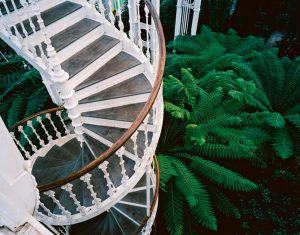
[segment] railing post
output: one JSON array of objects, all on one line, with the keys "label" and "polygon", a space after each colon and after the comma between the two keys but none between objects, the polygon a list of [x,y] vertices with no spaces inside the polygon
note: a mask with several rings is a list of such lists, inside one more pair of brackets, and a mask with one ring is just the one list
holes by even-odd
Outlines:
[{"label": "railing post", "polygon": [[194,0],[194,8],[192,24],[191,31],[191,36],[196,35],[199,18],[200,13],[201,1],[202,0]]},{"label": "railing post", "polygon": [[180,32],[182,17],[182,0],[177,0],[177,4],[176,17],[175,26],[174,39],[175,41],[176,35],[177,37],[180,33]]}]

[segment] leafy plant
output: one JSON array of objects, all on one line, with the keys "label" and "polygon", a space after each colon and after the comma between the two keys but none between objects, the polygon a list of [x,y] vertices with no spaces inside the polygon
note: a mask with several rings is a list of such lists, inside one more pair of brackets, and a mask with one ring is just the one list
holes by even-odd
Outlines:
[{"label": "leafy plant", "polygon": [[[230,91],[241,92],[252,84],[238,78],[237,75],[231,74],[232,78],[231,85],[222,87],[218,85],[204,91],[202,79],[196,79],[188,69],[181,69],[181,78],[170,76],[164,80],[165,116],[165,121],[158,149],[158,157],[161,173],[161,187],[166,193],[164,204],[165,217],[168,230],[171,234],[187,234],[187,226],[183,226],[185,214],[190,213],[192,218],[191,224],[199,224],[210,230],[217,231],[217,220],[215,214],[215,210],[235,218],[241,217],[239,211],[219,187],[229,190],[250,191],[257,187],[254,183],[244,178],[239,174],[222,166],[222,162],[226,160],[250,159],[255,158],[255,150],[268,139],[268,135],[261,129],[250,124],[259,117],[259,113],[239,112],[241,105],[248,105],[242,100],[236,100],[229,95]],[[243,95],[249,95],[255,100],[254,94],[256,89],[254,88],[244,91]],[[182,209],[184,204],[189,206],[188,212]]]}]

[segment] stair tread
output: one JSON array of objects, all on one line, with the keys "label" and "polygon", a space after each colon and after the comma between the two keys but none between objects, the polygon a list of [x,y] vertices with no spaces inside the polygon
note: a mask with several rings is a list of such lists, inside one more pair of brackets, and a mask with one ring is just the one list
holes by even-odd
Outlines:
[{"label": "stair tread", "polygon": [[123,106],[99,110],[86,112],[82,113],[82,116],[89,117],[101,118],[106,119],[122,121],[133,122],[141,111],[145,103],[139,103],[135,104],[132,104]]},{"label": "stair tread", "polygon": [[79,84],[75,89],[77,91],[92,85],[113,76],[125,71],[138,65],[142,63],[139,61],[134,57],[125,52],[120,52],[119,54],[109,61],[97,71],[83,82],[83,83]]},{"label": "stair tread", "polygon": [[152,87],[150,83],[144,74],[139,74],[141,75],[136,76],[125,81],[115,85],[105,90],[88,97],[84,99],[79,102],[80,104],[85,103],[94,102],[102,100],[107,100],[111,99],[124,97],[128,96],[141,94],[145,93],[150,92]]},{"label": "stair tread", "polygon": [[[84,18],[78,22],[73,25],[72,25],[66,29],[51,37],[52,46],[55,48],[56,52],[58,52],[67,47],[67,46],[71,44],[85,35],[101,25],[101,23],[87,18]],[[42,43],[42,47],[45,54],[47,54],[46,47],[48,46],[44,43]],[[38,46],[35,46],[38,55],[40,56],[40,50]]]},{"label": "stair tread", "polygon": [[82,70],[87,66],[107,52],[110,49],[120,42],[118,39],[113,38],[106,35],[103,35],[103,36],[96,40],[92,43],[77,53],[67,60],[62,63],[62,68],[67,72],[68,72],[70,77],[72,77],[78,73]]},{"label": "stair tread", "polygon": [[[6,3],[7,3],[7,7],[9,11],[9,12],[13,12],[14,10],[13,3],[12,5],[12,0],[7,0]],[[6,16],[7,12],[5,8],[3,3],[1,1],[0,6],[0,10],[4,16],[5,14]],[[20,0],[14,0],[17,10],[18,9],[22,8],[22,3],[21,5]]]},{"label": "stair tread", "polygon": [[82,235],[90,234],[107,235],[124,235],[115,221],[112,214],[108,211],[101,214],[87,221],[81,223],[75,224],[71,226],[71,234]]},{"label": "stair tread", "polygon": [[[45,11],[41,12],[41,16],[44,22],[44,25],[47,26],[59,20],[83,7],[81,5],[69,1],[65,1],[65,2],[59,4]],[[28,19],[24,21],[23,22],[24,26],[29,35],[33,33],[33,30],[30,25],[30,21]],[[32,19],[36,31],[40,30],[40,27],[37,21],[37,18],[38,17],[34,16],[30,19]],[[17,29],[19,33],[20,33],[22,37],[25,37],[25,33],[23,31],[20,23],[17,24]],[[12,29],[13,33],[15,34],[13,27]]]}]

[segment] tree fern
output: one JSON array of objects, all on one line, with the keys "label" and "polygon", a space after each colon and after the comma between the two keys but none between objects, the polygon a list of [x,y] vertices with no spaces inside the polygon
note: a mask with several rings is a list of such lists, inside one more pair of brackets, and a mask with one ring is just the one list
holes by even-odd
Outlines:
[{"label": "tree fern", "polygon": [[286,128],[278,128],[273,131],[272,141],[272,145],[278,156],[282,158],[282,159],[286,159],[292,156],[293,154],[293,143]]}]

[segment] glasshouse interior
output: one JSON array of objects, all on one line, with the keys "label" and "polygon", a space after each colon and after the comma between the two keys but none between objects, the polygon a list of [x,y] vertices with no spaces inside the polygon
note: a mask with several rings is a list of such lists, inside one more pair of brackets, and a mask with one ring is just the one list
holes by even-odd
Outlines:
[{"label": "glasshouse interior", "polygon": [[96,0],[0,0],[0,235],[37,235],[208,235],[212,234],[231,235],[300,235],[300,0]]}]

